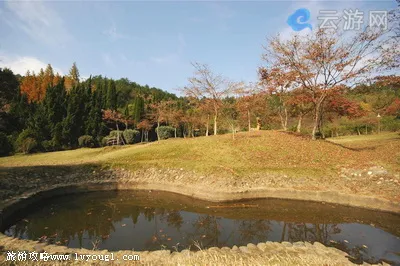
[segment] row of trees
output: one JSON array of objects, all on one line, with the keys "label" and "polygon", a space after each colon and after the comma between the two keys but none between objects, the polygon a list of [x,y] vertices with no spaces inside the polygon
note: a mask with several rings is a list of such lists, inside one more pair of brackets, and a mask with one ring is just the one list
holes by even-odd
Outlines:
[{"label": "row of trees", "polygon": [[[37,74],[28,72],[24,77],[16,76],[8,69],[0,70],[1,84],[0,97],[1,109],[0,116],[1,142],[3,146],[14,146],[17,151],[68,149],[87,143],[91,146],[109,143],[133,143],[128,138],[138,141],[177,137],[190,137],[228,132],[243,130],[280,128],[286,131],[292,129],[298,132],[309,132],[314,140],[320,136],[348,133],[369,133],[376,130],[377,115],[386,117],[382,121],[386,129],[398,130],[400,126],[400,78],[396,75],[381,76],[371,79],[371,75],[377,71],[398,69],[398,53],[390,33],[367,29],[351,37],[321,29],[303,38],[297,36],[285,41],[278,36],[269,40],[263,55],[265,64],[258,69],[259,79],[254,85],[233,81],[212,71],[208,65],[193,62],[194,74],[188,80],[188,85],[182,88],[183,97],[123,79],[115,80],[97,75],[81,81],[78,68],[74,62],[68,75],[62,77],[58,74],[54,74],[51,65]],[[119,130],[138,130],[123,133]],[[10,149],[2,148],[6,155]]]}]

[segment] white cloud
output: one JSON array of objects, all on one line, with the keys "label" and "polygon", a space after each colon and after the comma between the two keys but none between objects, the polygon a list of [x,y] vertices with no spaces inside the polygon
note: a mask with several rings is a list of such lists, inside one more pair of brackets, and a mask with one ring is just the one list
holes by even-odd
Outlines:
[{"label": "white cloud", "polygon": [[[47,67],[47,63],[44,62],[34,57],[26,56],[14,56],[12,57],[0,55],[0,67],[3,68],[8,68],[12,70],[15,74],[25,75],[28,70],[31,72],[33,71],[36,73],[38,73],[42,67],[43,70]],[[58,73],[57,72],[61,75],[63,75],[63,71],[60,69],[56,67],[52,66],[53,68],[54,73]]]},{"label": "white cloud", "polygon": [[66,43],[74,39],[73,38],[66,29],[64,22],[56,11],[48,6],[44,1],[6,1],[4,5],[5,7],[5,11],[3,10],[2,18],[8,25],[23,31],[33,39],[39,42],[52,45],[56,45],[64,47]]},{"label": "white cloud", "polygon": [[150,60],[151,61],[158,64],[171,64],[177,61],[178,61],[179,57],[177,54],[168,54],[164,56],[155,57],[151,57]]},{"label": "white cloud", "polygon": [[123,34],[119,32],[118,31],[116,26],[114,22],[108,29],[103,31],[103,34],[107,36],[112,40],[114,41],[120,39],[127,39],[130,37],[127,35]]}]

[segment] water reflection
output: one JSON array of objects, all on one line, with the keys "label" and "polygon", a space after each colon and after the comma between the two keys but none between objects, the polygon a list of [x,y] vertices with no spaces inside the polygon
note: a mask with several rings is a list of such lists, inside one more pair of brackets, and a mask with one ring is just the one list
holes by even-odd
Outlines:
[{"label": "water reflection", "polygon": [[181,250],[187,248],[194,250],[215,246],[220,247],[224,246],[243,245],[268,241],[287,241],[291,242],[304,241],[313,242],[317,241],[329,246],[333,246],[350,253],[352,262],[366,261],[372,263],[384,260],[400,263],[399,251],[400,243],[400,215],[376,212],[333,205],[312,203],[300,203],[293,201],[267,200],[254,200],[236,204],[228,203],[210,207],[210,203],[168,193],[143,192],[101,192],[67,196],[54,199],[29,212],[4,232],[8,235],[74,247],[107,249],[111,251],[124,249],[129,250],[155,250],[162,249]]}]

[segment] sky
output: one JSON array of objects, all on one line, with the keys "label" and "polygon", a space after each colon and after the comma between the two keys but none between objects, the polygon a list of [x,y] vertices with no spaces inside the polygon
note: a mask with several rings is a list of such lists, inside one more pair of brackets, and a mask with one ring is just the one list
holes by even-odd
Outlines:
[{"label": "sky", "polygon": [[[263,52],[262,46],[267,44],[266,38],[278,34],[283,38],[287,38],[296,32],[287,24],[288,17],[301,7],[310,10],[309,22],[314,30],[322,21],[317,18],[322,10],[334,10],[340,13],[348,9],[364,11],[364,25],[368,24],[368,12],[372,10],[390,10],[397,7],[396,0],[383,1],[346,1],[158,1],[0,1],[0,67],[7,67],[22,75],[28,70],[37,72],[50,63],[56,72],[67,74],[73,62],[77,63],[82,78],[86,78],[92,75],[101,75],[116,79],[125,77],[142,85],[146,84],[177,94],[177,89],[186,85],[188,77],[193,75],[192,61],[209,65],[213,71],[236,81],[253,82],[257,80],[257,68],[262,65],[261,56]],[[306,28],[298,33],[303,34],[311,29]]]}]

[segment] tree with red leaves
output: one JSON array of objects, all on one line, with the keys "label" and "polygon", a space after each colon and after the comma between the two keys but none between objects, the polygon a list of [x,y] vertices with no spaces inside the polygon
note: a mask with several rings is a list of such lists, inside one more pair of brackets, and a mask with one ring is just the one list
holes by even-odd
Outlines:
[{"label": "tree with red leaves", "polygon": [[117,144],[118,146],[121,142],[119,141],[121,140],[120,136],[119,127],[119,123],[124,123],[125,121],[125,119],[123,115],[117,111],[108,109],[107,110],[103,110],[103,120],[115,123],[117,131]]}]

